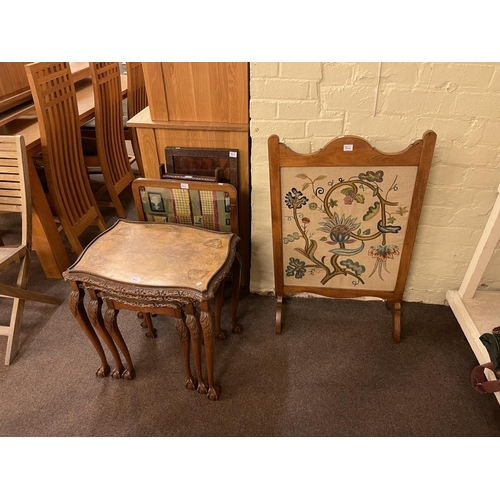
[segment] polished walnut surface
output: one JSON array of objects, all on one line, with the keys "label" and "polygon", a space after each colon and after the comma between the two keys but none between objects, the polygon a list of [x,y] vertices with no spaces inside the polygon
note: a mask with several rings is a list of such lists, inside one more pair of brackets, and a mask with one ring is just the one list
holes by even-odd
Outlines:
[{"label": "polished walnut surface", "polygon": [[200,294],[210,292],[211,282],[227,263],[231,250],[238,239],[237,235],[212,231],[184,225],[164,223],[153,223],[119,220],[114,226],[97,237],[65,274],[67,280],[80,274],[122,283],[126,285],[142,287],[188,289]]}]

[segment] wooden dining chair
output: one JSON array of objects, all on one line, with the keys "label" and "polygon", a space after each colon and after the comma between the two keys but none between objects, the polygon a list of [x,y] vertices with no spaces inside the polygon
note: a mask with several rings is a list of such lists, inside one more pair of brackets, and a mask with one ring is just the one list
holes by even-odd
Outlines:
[{"label": "wooden dining chair", "polygon": [[19,213],[21,217],[21,242],[14,245],[0,245],[0,272],[4,271],[14,263],[19,262],[16,286],[0,283],[0,296],[13,299],[9,325],[0,327],[0,335],[8,336],[5,360],[5,364],[9,365],[17,355],[19,347],[19,339],[25,300],[29,300],[56,305],[62,304],[62,300],[51,296],[27,290],[30,266],[31,238],[31,201],[26,150],[23,136],[0,136],[0,213]]},{"label": "wooden dining chair", "polygon": [[[131,118],[143,109],[148,106],[148,102],[144,76],[142,62],[126,62],[127,82],[127,119]],[[139,146],[137,132],[135,128],[125,126],[125,139],[131,141],[131,143],[140,177],[145,177],[141,154]]]},{"label": "wooden dining chair", "polygon": [[[113,206],[121,218],[126,218],[127,215],[119,196],[134,180],[134,176],[131,165],[135,160],[134,156],[129,157],[126,146],[123,125],[123,114],[120,69],[118,62],[89,62],[95,101],[95,118],[96,134],[95,149],[84,149],[84,159],[90,173],[102,173],[104,180],[96,191],[95,196],[100,206]],[[105,192],[112,201],[104,201]],[[91,169],[97,167],[97,171]]]},{"label": "wooden dining chair", "polygon": [[78,237],[91,225],[97,225],[102,232],[107,227],[92,192],[90,182],[84,162],[77,101],[71,70],[68,62],[37,62],[25,66],[37,114],[41,140],[43,169],[47,184],[50,200],[73,251],[78,255],[84,250]]},{"label": "wooden dining chair", "polygon": [[[132,191],[139,221],[183,224],[211,230],[239,235],[237,191],[233,185],[226,183],[217,183],[197,181],[192,182],[181,180],[137,178],[132,184]],[[215,330],[218,338],[225,339],[225,333],[221,326],[221,313],[224,297],[224,282],[222,282],[216,295],[215,320]],[[236,276],[229,274],[227,280],[231,279],[233,288],[233,299],[237,304],[239,297],[240,275]],[[233,308],[232,327],[233,333],[240,333],[242,328],[236,321],[236,307]],[[151,329],[150,318],[145,314],[146,325]],[[190,252],[188,247],[185,252]],[[239,253],[236,258],[240,259]],[[241,270],[241,261],[239,268]]]}]

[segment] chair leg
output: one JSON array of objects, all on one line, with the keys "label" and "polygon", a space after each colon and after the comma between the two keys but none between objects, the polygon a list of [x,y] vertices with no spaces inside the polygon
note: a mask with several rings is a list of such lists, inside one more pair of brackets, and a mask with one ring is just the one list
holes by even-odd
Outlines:
[{"label": "chair leg", "polygon": [[108,189],[108,194],[110,195],[112,202],[112,204],[118,214],[119,217],[125,219],[127,218],[127,213],[122,203],[116,190],[112,189]]},{"label": "chair leg", "polygon": [[[9,329],[5,359],[5,365],[10,365],[17,355],[19,348],[19,340],[25,302],[25,299],[14,298]],[[18,274],[17,285],[19,288],[26,289],[27,287],[30,264],[30,257],[28,252],[20,261],[20,266]]]}]

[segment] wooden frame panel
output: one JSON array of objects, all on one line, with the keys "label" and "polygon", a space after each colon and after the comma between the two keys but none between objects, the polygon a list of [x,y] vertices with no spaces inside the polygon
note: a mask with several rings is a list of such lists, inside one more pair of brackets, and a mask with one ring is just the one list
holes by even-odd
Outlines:
[{"label": "wooden frame panel", "polygon": [[280,141],[275,134],[268,139],[271,195],[275,289],[277,299],[276,332],[281,333],[283,296],[294,293],[307,292],[324,296],[349,298],[372,296],[387,300],[393,312],[393,340],[400,341],[400,320],[401,304],[437,135],[432,131],[426,131],[422,138],[398,153],[384,153],[371,146],[366,140],[356,136],[346,136],[332,140],[321,150],[311,154],[297,154]]},{"label": "wooden frame panel", "polygon": [[238,150],[234,148],[225,149],[215,148],[195,148],[165,147],[166,168],[163,178],[189,178],[194,180],[230,183],[238,189]]},{"label": "wooden frame panel", "polygon": [[[132,184],[132,191],[139,221],[180,223],[223,232],[232,232],[239,235],[238,209],[238,197],[236,188],[232,185],[227,183],[210,183],[185,180],[137,178]],[[200,193],[210,194],[210,205],[219,205],[220,219],[227,219],[219,225],[215,224],[211,228],[202,223],[198,225],[194,221],[197,214],[200,218],[204,217]],[[191,196],[189,211],[189,221],[182,221],[179,217],[178,207],[175,206],[176,193],[184,192],[189,196],[189,191],[198,197]],[[154,193],[160,196],[158,207],[151,209],[147,208],[149,195]],[[201,210],[195,215],[196,209],[194,205],[199,203]],[[210,219],[216,216],[209,206]]]}]

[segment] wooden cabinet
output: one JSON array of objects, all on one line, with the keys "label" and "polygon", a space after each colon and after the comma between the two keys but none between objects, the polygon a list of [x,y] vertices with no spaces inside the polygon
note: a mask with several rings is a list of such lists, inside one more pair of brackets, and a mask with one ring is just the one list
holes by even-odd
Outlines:
[{"label": "wooden cabinet", "polygon": [[240,233],[241,241],[240,252],[242,259],[242,285],[247,286],[249,282],[250,256],[250,196],[249,141],[249,78],[248,63],[229,63],[209,62],[191,63],[160,62],[156,63],[143,63],[144,74],[149,106],[128,121],[128,126],[136,128],[146,177],[160,178],[159,165],[166,162],[165,147],[231,148],[238,151],[238,204],[240,220]]},{"label": "wooden cabinet", "polygon": [[27,62],[0,62],[0,113],[1,113],[31,99],[31,94],[24,66]]}]

